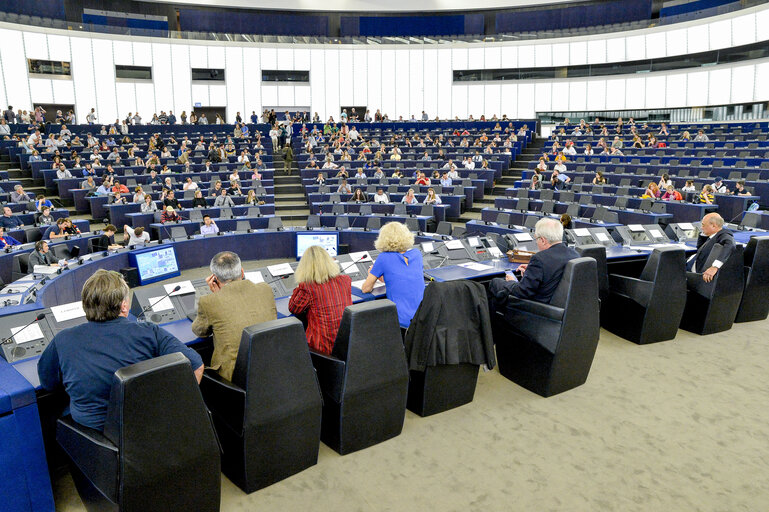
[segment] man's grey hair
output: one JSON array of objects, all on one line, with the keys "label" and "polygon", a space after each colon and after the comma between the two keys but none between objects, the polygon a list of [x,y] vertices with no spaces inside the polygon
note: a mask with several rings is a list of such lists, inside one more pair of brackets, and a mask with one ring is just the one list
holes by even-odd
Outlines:
[{"label": "man's grey hair", "polygon": [[220,283],[225,283],[231,281],[240,279],[242,275],[242,270],[241,261],[238,255],[233,252],[228,251],[224,251],[215,255],[210,262],[210,270]]},{"label": "man's grey hair", "polygon": [[558,220],[550,218],[542,218],[535,225],[535,238],[543,238],[551,244],[561,242],[563,238],[563,225]]},{"label": "man's grey hair", "polygon": [[18,190],[22,188],[22,185],[18,184],[14,186],[14,190],[18,191]]}]

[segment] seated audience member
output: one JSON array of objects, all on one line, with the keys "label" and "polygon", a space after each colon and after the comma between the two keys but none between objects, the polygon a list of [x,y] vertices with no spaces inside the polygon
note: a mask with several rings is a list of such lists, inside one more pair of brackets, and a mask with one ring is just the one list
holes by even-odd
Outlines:
[{"label": "seated audience member", "polygon": [[413,189],[409,189],[402,199],[401,202],[407,204],[418,204],[418,201],[416,197]]},{"label": "seated audience member", "polygon": [[18,228],[24,226],[19,217],[13,215],[10,207],[6,206],[3,209],[3,214],[0,218],[0,225],[8,230]]},{"label": "seated audience member", "polygon": [[29,270],[32,271],[36,265],[51,266],[59,266],[54,256],[49,250],[49,245],[47,241],[43,240],[40,240],[35,243],[35,249],[29,254]]},{"label": "seated audience member", "polygon": [[117,229],[113,224],[109,224],[103,228],[102,235],[101,235],[93,241],[93,248],[94,252],[98,252],[110,250],[116,250],[122,248],[122,246],[115,243],[114,238]]},{"label": "seated audience member", "polygon": [[124,225],[124,237],[127,237],[127,241],[126,246],[131,247],[138,245],[145,245],[150,242],[150,237],[149,233],[145,232],[144,228],[140,226],[135,229],[127,225]]},{"label": "seated audience member", "polygon": [[418,185],[429,185],[430,183],[430,179],[426,177],[424,173],[419,173],[419,175],[416,181],[417,186]]},{"label": "seated audience member", "polygon": [[686,193],[693,192],[697,191],[696,190],[693,180],[687,180],[684,186],[681,190]]},{"label": "seated audience member", "polygon": [[564,230],[569,229],[573,229],[574,227],[573,223],[572,218],[569,214],[563,213],[560,218],[560,222],[563,227]]},{"label": "seated audience member", "polygon": [[579,257],[577,252],[563,243],[563,225],[557,219],[543,218],[536,223],[534,235],[539,251],[533,255],[529,263],[521,265],[517,268],[523,274],[519,282],[513,275],[508,275],[504,278],[493,278],[489,285],[489,292],[498,304],[503,304],[509,296],[545,303],[549,303],[561,280],[565,266],[568,261]]},{"label": "seated audience member", "polygon": [[166,196],[163,200],[163,206],[166,207],[171,206],[176,210],[180,210],[181,206],[178,200],[175,196],[175,192],[172,190],[168,190]]},{"label": "seated audience member", "polygon": [[192,203],[192,208],[207,208],[207,203],[205,198],[204,198],[200,189],[196,189],[194,197]]},{"label": "seated audience member", "polygon": [[593,185],[604,185],[607,183],[607,179],[604,176],[602,171],[597,171],[592,181]]},{"label": "seated audience member", "polygon": [[223,378],[231,380],[238,354],[243,328],[275,319],[277,314],[274,296],[271,287],[264,283],[256,284],[244,278],[240,258],[234,252],[220,252],[213,257],[210,264],[211,275],[206,280],[212,293],[202,296],[199,300],[197,316],[191,327],[194,334],[203,337],[213,335],[214,348],[210,367],[218,372]]},{"label": "seated audience member", "polygon": [[198,354],[154,323],[138,323],[127,318],[130,308],[129,289],[121,275],[117,272],[99,269],[83,284],[82,301],[88,322],[60,331],[43,352],[38,363],[38,374],[43,388],[52,391],[63,387],[69,396],[69,407],[73,420],[82,425],[102,431],[106,417],[114,373],[119,369],[135,363],[175,352],[181,352],[189,359],[196,379],[200,383],[204,368],[202,360]]},{"label": "seated audience member", "polygon": [[541,174],[534,174],[532,177],[530,187],[531,190],[540,190],[542,189],[542,185]]},{"label": "seated audience member", "polygon": [[13,246],[22,244],[13,237],[9,235],[5,234],[5,228],[0,225],[0,249],[4,249]]},{"label": "seated audience member", "polygon": [[37,216],[36,221],[36,225],[41,226],[47,226],[53,224],[55,221],[51,214],[51,207],[43,207],[41,213]]},{"label": "seated audience member", "polygon": [[146,194],[143,202],[140,207],[141,213],[152,213],[157,211],[157,206],[154,202],[149,194]]},{"label": "seated audience member", "polygon": [[164,223],[171,222],[177,222],[181,220],[180,216],[177,214],[172,206],[168,206],[162,211],[161,218],[161,223],[166,224]]},{"label": "seated audience member", "polygon": [[661,197],[662,200],[668,200],[679,201],[683,199],[681,194],[676,190],[672,184],[668,185],[666,191]]},{"label": "seated audience member", "polygon": [[351,280],[349,276],[340,272],[340,268],[321,246],[310,246],[304,253],[295,272],[296,286],[289,301],[288,310],[296,316],[306,316],[306,337],[310,349],[326,354],[331,353],[344,310],[347,306],[352,305],[351,294]]},{"label": "seated audience member", "polygon": [[661,190],[667,190],[668,187],[673,185],[673,183],[668,174],[664,173],[660,178],[659,182],[658,183],[658,188]]},{"label": "seated audience member", "polygon": [[705,185],[699,195],[699,199],[700,203],[710,204],[714,204],[715,199],[714,196],[714,191],[711,185]]},{"label": "seated audience member", "polygon": [[23,189],[22,185],[16,185],[12,193],[11,191],[10,198],[12,203],[26,203],[31,201],[31,199],[27,193]]},{"label": "seated audience member", "polygon": [[433,188],[428,188],[427,194],[423,204],[430,205],[440,205],[441,201],[440,197],[436,194]]},{"label": "seated audience member", "polygon": [[741,196],[752,195],[752,191],[747,188],[744,181],[738,181],[735,185],[735,189],[734,193]]},{"label": "seated audience member", "polygon": [[265,203],[264,199],[258,196],[255,190],[252,189],[248,191],[245,203],[247,205],[253,206],[264,205]]},{"label": "seated audience member", "polygon": [[395,303],[401,327],[407,327],[422,300],[424,292],[423,264],[421,251],[413,247],[414,243],[414,236],[403,223],[396,222],[389,222],[382,227],[375,242],[375,247],[380,253],[361,288],[364,293],[371,293],[377,280],[383,280],[386,286],[386,292],[387,298]]},{"label": "seated audience member", "polygon": [[51,239],[66,238],[69,234],[67,231],[67,223],[65,218],[59,218],[56,222],[56,227],[50,232],[49,237]]},{"label": "seated audience member", "polygon": [[651,198],[656,199],[660,198],[661,194],[660,190],[655,182],[650,182],[643,195],[643,197]]},{"label": "seated audience member", "polygon": [[729,194],[730,192],[728,188],[721,178],[719,177],[720,178],[716,178],[716,180],[712,187],[715,192],[715,193],[724,194]]},{"label": "seated audience member", "polygon": [[127,194],[130,192],[127,186],[122,184],[117,180],[115,180],[112,189],[112,193],[117,195],[120,194]]},{"label": "seated audience member", "polygon": [[570,177],[563,173],[561,173],[557,170],[553,170],[551,177],[551,185],[553,189],[558,190],[562,188],[567,184],[571,182]]},{"label": "seated audience member", "polygon": [[388,197],[384,192],[382,188],[378,188],[376,193],[373,197],[372,199],[374,203],[386,203],[390,202]]},{"label": "seated audience member", "polygon": [[219,196],[217,196],[214,202],[214,207],[233,207],[234,203],[233,199],[229,196],[226,189],[222,188],[220,192]]},{"label": "seated audience member", "polygon": [[337,193],[344,194],[351,194],[352,190],[346,179],[342,179],[342,180],[337,190]]},{"label": "seated audience member", "polygon": [[314,179],[314,183],[318,185],[322,185],[325,184],[326,180],[326,179],[323,174],[324,173],[318,173],[318,174],[315,180]]},{"label": "seated audience member", "polygon": [[[724,228],[724,220],[718,213],[709,213],[703,217],[701,229],[701,233],[697,241],[697,252],[687,262],[687,270],[702,275],[702,279],[706,282],[711,282],[723,264],[734,251],[736,246],[733,235],[730,231]],[[721,244],[724,248],[723,252],[719,255],[719,259],[713,261],[709,268],[704,268],[712,250],[716,244]]]},{"label": "seated audience member", "polygon": [[211,215],[204,215],[203,220],[203,224],[200,228],[200,233],[203,235],[216,234],[219,232],[219,228],[210,216]]},{"label": "seated audience member", "polygon": [[350,202],[355,202],[359,203],[368,201],[368,199],[366,195],[361,188],[357,188],[354,193],[350,199]]},{"label": "seated audience member", "polygon": [[53,203],[49,200],[42,194],[35,198],[35,203],[36,211],[41,212],[44,208],[48,208],[49,210],[53,208]]}]

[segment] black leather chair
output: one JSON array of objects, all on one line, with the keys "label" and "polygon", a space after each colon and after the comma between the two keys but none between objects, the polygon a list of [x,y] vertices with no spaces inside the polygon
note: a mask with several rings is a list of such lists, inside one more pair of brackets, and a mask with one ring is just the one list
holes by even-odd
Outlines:
[{"label": "black leather chair", "polygon": [[[714,278],[710,283],[703,282],[701,274],[687,272],[687,299],[680,327],[688,331],[703,335],[725,331],[731,328],[737,314],[742,297],[744,286],[743,247],[738,245],[732,255],[726,259]],[[705,266],[709,267],[712,261],[719,258],[720,244],[715,245]]]},{"label": "black leather chair", "polygon": [[25,276],[30,272],[29,263],[29,257],[30,253],[21,253],[13,255],[12,266],[12,274],[11,281],[15,281]]},{"label": "black leather chair", "polygon": [[596,260],[596,264],[599,293],[599,298],[601,302],[601,308],[603,312],[604,305],[609,296],[609,282],[607,261],[606,250],[605,246],[597,244],[590,244],[586,245],[573,247],[582,257],[589,257]]},{"label": "black leather chair", "polygon": [[646,344],[674,339],[680,323],[686,301],[686,261],[684,249],[675,247],[655,248],[638,278],[614,274],[609,275],[610,296],[602,308],[602,326],[621,337],[638,344]]},{"label": "black leather chair", "polygon": [[766,319],[769,314],[769,267],[769,236],[754,237],[749,240],[744,253],[744,266],[745,286],[735,322],[746,322]]},{"label": "black leather chair", "polygon": [[321,423],[322,401],[308,349],[303,326],[297,318],[291,317],[262,323],[244,329],[232,380],[228,381],[213,371],[206,371],[200,388],[206,403],[213,414],[215,427],[223,448],[222,467],[224,474],[246,493],[251,493],[295,474],[317,463]]},{"label": "black leather chair", "polygon": [[569,390],[586,382],[598,342],[600,329],[598,288],[596,264],[595,259],[582,257],[569,261],[565,267],[563,277],[549,304],[510,297],[507,307],[494,315],[492,322],[500,372],[505,377],[542,396],[547,397]]},{"label": "black leather chair", "polygon": [[218,511],[220,504],[220,452],[212,423],[187,359],[179,352],[138,363],[118,370],[113,377],[109,407],[103,432],[79,425],[70,416],[57,420],[56,440],[68,457],[76,487],[88,510],[155,511],[183,510]]},{"label": "black leather chair", "polygon": [[331,356],[310,351],[323,396],[323,413],[321,440],[331,448],[343,455],[377,444],[400,434],[405,416],[408,385],[408,373],[402,338],[395,303],[384,299],[349,306],[345,309]]}]

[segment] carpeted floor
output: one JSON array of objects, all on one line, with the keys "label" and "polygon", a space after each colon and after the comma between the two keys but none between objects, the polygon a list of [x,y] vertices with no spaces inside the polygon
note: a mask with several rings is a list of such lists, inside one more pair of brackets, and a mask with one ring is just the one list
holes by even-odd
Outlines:
[{"label": "carpeted floor", "polygon": [[[347,511],[475,511],[769,511],[769,321],[737,325],[726,333],[702,337],[680,331],[675,341],[639,347],[603,331],[591,373],[586,385],[549,399],[541,398],[505,379],[495,370],[480,375],[474,403],[427,419],[408,413],[401,436],[363,451],[342,457],[321,444],[318,464],[302,473],[248,496],[222,477],[222,510]],[[54,481],[57,511],[84,511],[68,475]]]}]

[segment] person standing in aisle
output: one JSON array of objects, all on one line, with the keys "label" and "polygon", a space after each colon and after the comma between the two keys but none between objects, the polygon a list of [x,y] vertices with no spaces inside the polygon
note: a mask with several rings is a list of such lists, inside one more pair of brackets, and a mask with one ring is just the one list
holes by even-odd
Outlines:
[{"label": "person standing in aisle", "polygon": [[291,170],[292,164],[294,158],[294,154],[290,142],[287,142],[284,148],[284,152],[283,156],[284,160],[284,170],[287,176],[291,174]]}]

